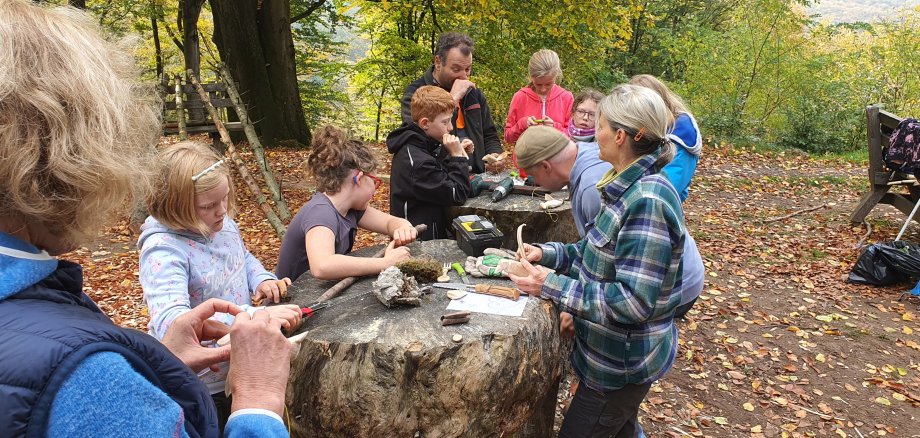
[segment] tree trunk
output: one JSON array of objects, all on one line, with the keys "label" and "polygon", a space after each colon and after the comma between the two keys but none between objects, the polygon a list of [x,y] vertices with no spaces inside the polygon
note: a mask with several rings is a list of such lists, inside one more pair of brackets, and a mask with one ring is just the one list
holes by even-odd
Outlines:
[{"label": "tree trunk", "polygon": [[380,131],[381,127],[382,105],[384,97],[385,87],[381,87],[381,91],[376,104],[377,109],[376,113],[375,134],[375,142],[379,142]]},{"label": "tree trunk", "polygon": [[227,87],[227,94],[233,103],[240,121],[242,123],[244,132],[254,153],[264,180],[268,187],[279,213],[281,220],[288,221],[291,217],[291,213],[283,196],[280,185],[276,179],[274,173],[269,165],[264,150],[251,122],[244,104],[234,82],[225,65],[220,64],[219,69],[222,76]]},{"label": "tree trunk", "polygon": [[[466,324],[442,326],[440,316],[449,313],[447,291],[438,288],[423,296],[419,307],[384,307],[372,293],[373,277],[360,279],[341,296],[329,301],[330,306],[305,321],[301,329],[308,332],[292,365],[286,397],[293,437],[505,437],[552,437],[558,385],[565,359],[559,337],[557,312],[551,302],[523,296],[517,300],[527,300],[522,318],[475,312]],[[466,258],[453,240],[434,240],[410,244],[414,256],[430,257],[442,263]],[[312,302],[333,282],[315,280],[308,271],[287,289],[291,302],[302,306]],[[477,283],[511,286],[508,279],[476,279]],[[355,255],[368,256],[376,248],[365,248]]]},{"label": "tree trunk", "polygon": [[226,64],[239,88],[246,107],[250,112],[250,118],[256,122],[263,141],[268,147],[286,139],[309,145],[310,135],[304,116],[297,82],[292,35],[290,31],[289,2],[276,0],[242,2],[223,0],[210,0],[214,21],[214,39],[222,60]]},{"label": "tree trunk", "polygon": [[[180,22],[182,26],[183,48],[183,52],[185,63],[185,70],[192,70],[196,76],[200,76],[200,54],[199,37],[197,24],[203,4],[204,0],[182,0],[180,11]],[[189,120],[202,120],[205,118],[203,109],[195,109],[189,108]],[[193,92],[188,97],[188,101],[195,101],[200,100]],[[189,78],[186,76],[186,83],[189,83]]]},{"label": "tree trunk", "polygon": [[157,77],[160,78],[164,74],[163,70],[162,53],[158,30],[158,23],[156,17],[152,15],[150,19],[151,20],[152,32],[154,43],[155,48],[156,68]]}]

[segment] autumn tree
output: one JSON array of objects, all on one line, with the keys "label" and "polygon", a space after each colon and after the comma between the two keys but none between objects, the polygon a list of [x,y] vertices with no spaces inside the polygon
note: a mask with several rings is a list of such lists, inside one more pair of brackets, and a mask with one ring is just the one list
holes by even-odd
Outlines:
[{"label": "autumn tree", "polygon": [[375,136],[398,123],[398,111],[393,112],[406,85],[421,75],[432,62],[437,37],[442,31],[457,30],[469,34],[476,42],[472,79],[485,93],[497,121],[503,120],[513,93],[526,83],[526,64],[532,53],[542,48],[551,48],[559,53],[565,74],[563,85],[576,90],[584,85],[606,88],[621,77],[610,73],[607,60],[613,53],[623,50],[630,35],[629,19],[632,9],[618,1],[581,2],[573,0],[564,0],[545,7],[535,7],[533,2],[514,0],[499,2],[451,2],[440,0],[410,0],[390,2],[364,1],[355,2],[361,13],[359,18],[362,34],[371,43],[366,56],[357,66],[353,85],[369,113],[369,124],[375,125]]},{"label": "autumn tree", "polygon": [[214,40],[222,60],[228,67],[243,96],[249,110],[251,119],[257,122],[263,141],[266,145],[273,145],[281,141],[293,141],[306,145],[310,140],[310,131],[305,121],[298,85],[291,28],[290,4],[286,1],[253,1],[209,0],[214,20]]}]

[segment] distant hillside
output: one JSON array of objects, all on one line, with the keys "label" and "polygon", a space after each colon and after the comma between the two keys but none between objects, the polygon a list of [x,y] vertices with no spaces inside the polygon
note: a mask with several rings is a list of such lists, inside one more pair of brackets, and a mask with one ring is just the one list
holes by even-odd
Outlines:
[{"label": "distant hillside", "polygon": [[896,16],[897,10],[907,7],[915,7],[920,5],[920,0],[822,0],[808,9],[808,13],[820,15],[819,20],[827,20],[835,23],[860,21],[867,22],[876,21]]}]

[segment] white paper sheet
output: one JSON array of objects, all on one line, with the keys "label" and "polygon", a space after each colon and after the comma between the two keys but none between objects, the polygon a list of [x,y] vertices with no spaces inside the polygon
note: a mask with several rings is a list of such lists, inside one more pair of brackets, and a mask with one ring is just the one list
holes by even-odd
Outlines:
[{"label": "white paper sheet", "polygon": [[447,307],[447,310],[460,311],[467,311],[492,314],[506,316],[522,316],[524,310],[529,299],[529,295],[523,294],[515,301],[505,298],[482,294],[472,293],[468,293],[459,299],[452,300]]}]

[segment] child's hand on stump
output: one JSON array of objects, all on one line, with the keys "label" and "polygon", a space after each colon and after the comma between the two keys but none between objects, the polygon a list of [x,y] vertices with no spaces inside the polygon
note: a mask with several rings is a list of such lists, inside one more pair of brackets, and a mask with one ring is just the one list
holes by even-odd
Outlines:
[{"label": "child's hand on stump", "polygon": [[408,248],[404,246],[396,247],[396,241],[394,240],[388,244],[383,257],[387,261],[389,266],[391,266],[396,263],[400,261],[405,260],[411,257],[411,254]]},{"label": "child's hand on stump", "polygon": [[301,322],[302,317],[302,313],[299,307],[293,304],[282,305],[265,307],[264,310],[268,312],[271,318],[281,320],[283,329],[289,332],[297,329]]},{"label": "child's hand on stump", "polygon": [[286,296],[287,286],[291,284],[291,280],[288,278],[284,278],[279,280],[266,280],[259,284],[252,298],[253,305],[258,306],[262,305],[264,299],[269,299],[270,302],[275,303],[279,303],[281,299]]},{"label": "child's hand on stump", "polygon": [[414,226],[409,225],[397,229],[393,231],[392,239],[395,244],[394,247],[399,247],[410,244],[416,240],[418,232]]}]

